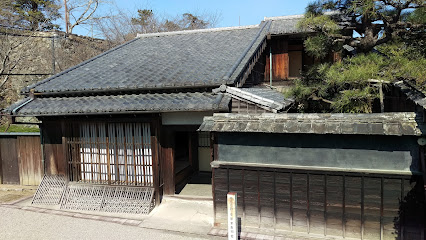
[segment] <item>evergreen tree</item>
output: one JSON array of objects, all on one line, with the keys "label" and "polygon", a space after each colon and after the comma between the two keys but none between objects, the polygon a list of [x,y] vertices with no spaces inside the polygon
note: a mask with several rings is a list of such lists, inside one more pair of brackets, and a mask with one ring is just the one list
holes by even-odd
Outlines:
[{"label": "evergreen tree", "polygon": [[60,27],[52,22],[60,17],[59,10],[60,6],[57,4],[57,0],[15,0],[11,2],[14,14],[19,18],[18,24],[33,31],[36,30],[45,30],[56,29]]},{"label": "evergreen tree", "polygon": [[307,53],[317,58],[324,58],[330,51],[343,52],[343,45],[347,49],[348,45],[354,48],[357,56],[347,56],[337,63],[324,63],[315,65],[302,74],[302,78],[296,81],[289,94],[295,96],[299,112],[340,112],[371,113],[375,102],[379,97],[379,89],[399,79],[409,79],[414,81],[420,89],[426,91],[426,56],[425,43],[426,23],[425,2],[413,0],[329,0],[317,2],[308,6],[304,19],[299,23],[299,27],[312,29],[319,33],[314,36],[308,37],[304,44]]},{"label": "evergreen tree", "polygon": [[[426,3],[424,0],[320,0],[309,5],[305,14],[305,18],[298,24],[301,28],[312,29],[320,33],[319,35],[309,38],[307,43],[309,52],[313,55],[321,56],[315,53],[321,52],[314,48],[339,48],[344,44],[354,47],[358,52],[367,53],[371,51],[374,47],[391,41],[396,38],[403,35],[409,37],[420,38],[422,33],[424,37],[424,24],[419,24],[418,19],[424,14]],[[415,17],[410,13],[415,9]]]}]

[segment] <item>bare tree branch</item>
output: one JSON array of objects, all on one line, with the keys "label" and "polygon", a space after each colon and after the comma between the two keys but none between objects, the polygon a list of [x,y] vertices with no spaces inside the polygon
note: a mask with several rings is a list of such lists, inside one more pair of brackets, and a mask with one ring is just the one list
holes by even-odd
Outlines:
[{"label": "bare tree branch", "polygon": [[104,1],[98,0],[84,0],[83,3],[80,1],[76,0],[69,2],[68,10],[68,14],[71,15],[74,21],[73,23],[68,23],[68,26],[67,33],[72,33],[73,29],[77,26],[79,25],[86,24],[90,21],[97,19],[106,18],[105,16],[96,18],[94,15],[98,9],[100,4]]}]

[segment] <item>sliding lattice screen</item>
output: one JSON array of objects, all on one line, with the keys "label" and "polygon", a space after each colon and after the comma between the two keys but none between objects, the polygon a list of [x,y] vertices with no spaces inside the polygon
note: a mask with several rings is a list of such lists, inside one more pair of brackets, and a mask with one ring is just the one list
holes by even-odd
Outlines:
[{"label": "sliding lattice screen", "polygon": [[68,145],[69,173],[70,181],[101,184],[124,185],[147,186],[153,186],[153,175],[150,124],[146,123],[80,123],[72,126],[72,136],[68,138]]}]

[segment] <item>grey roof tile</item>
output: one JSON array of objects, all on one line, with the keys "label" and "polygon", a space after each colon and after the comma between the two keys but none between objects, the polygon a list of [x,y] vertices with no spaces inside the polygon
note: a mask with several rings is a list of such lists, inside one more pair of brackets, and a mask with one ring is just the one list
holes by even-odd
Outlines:
[{"label": "grey roof tile", "polygon": [[297,23],[305,16],[303,15],[293,15],[289,16],[275,17],[265,18],[265,20],[273,21],[272,22],[269,32],[273,35],[284,35],[291,34],[300,33],[313,32],[309,30],[303,30],[297,27]]},{"label": "grey roof tile", "polygon": [[260,97],[268,99],[278,103],[280,103],[286,106],[294,102],[294,100],[290,98],[286,98],[283,93],[280,92],[269,87],[261,86],[256,86],[258,87],[246,88],[240,88],[240,90],[249,93],[256,95]]},{"label": "grey roof tile", "polygon": [[232,76],[237,77],[238,71],[242,71],[246,60],[253,54],[266,35],[264,25],[243,27],[205,30],[201,31],[187,31],[142,35],[138,38],[109,51],[41,82],[27,87],[24,92],[32,88],[37,92],[51,92],[56,93],[74,91],[101,91],[121,89],[125,90],[144,89],[155,89],[185,87],[195,87],[218,86],[226,82],[223,78],[232,68],[240,57],[244,58],[242,62],[238,65]]},{"label": "grey roof tile", "polygon": [[[405,113],[386,113],[364,114],[299,114],[295,113],[275,114],[249,114],[251,115],[223,113],[214,114],[213,117],[205,117],[203,123],[198,130],[202,131],[229,132],[238,132],[291,133],[300,133],[307,134],[311,133],[320,134],[349,134],[372,135],[394,135],[399,136],[403,135],[418,136],[426,135],[426,123],[418,120],[416,113],[409,112]],[[247,125],[244,129],[239,126],[239,122]]]},{"label": "grey roof tile", "polygon": [[294,100],[290,98],[286,98],[283,93],[277,91],[268,87],[264,86],[260,86],[248,88],[240,88],[225,86],[221,86],[220,88],[213,90],[218,92],[221,91],[232,97],[254,103],[261,107],[263,107],[276,112],[282,111],[288,109]]},{"label": "grey roof tile", "polygon": [[36,98],[32,101],[21,108],[17,112],[16,116],[40,116],[63,115],[90,114],[102,114],[144,112],[159,112],[182,111],[228,111],[228,105],[231,99],[223,94],[201,93],[198,92],[194,93],[180,93],[158,94],[141,94],[101,96],[69,97],[60,97]]},{"label": "grey roof tile", "polygon": [[400,89],[407,97],[407,98],[411,100],[418,105],[426,109],[426,94],[421,91],[416,87],[412,84],[407,81],[402,81],[404,80],[396,82],[393,84]]}]

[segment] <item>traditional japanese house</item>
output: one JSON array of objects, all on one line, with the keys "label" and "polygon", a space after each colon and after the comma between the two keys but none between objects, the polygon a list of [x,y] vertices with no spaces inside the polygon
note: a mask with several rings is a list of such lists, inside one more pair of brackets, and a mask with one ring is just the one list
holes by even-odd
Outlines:
[{"label": "traditional japanese house", "polygon": [[[300,75],[300,71],[316,61],[304,53],[302,41],[310,32],[303,32],[295,26],[302,15],[266,19],[258,25],[238,27],[146,34],[140,35],[134,40],[24,89],[25,99],[9,107],[6,111],[15,122],[20,117],[33,116],[41,120],[41,139],[43,159],[43,173],[50,175],[64,175],[71,182],[120,186],[139,186],[155,188],[156,205],[160,203],[162,195],[174,195],[193,173],[212,172],[213,180],[212,185],[216,227],[225,224],[225,201],[227,191],[237,191],[243,231],[288,231],[363,239],[419,239],[424,237],[424,158],[425,112],[425,96],[402,81],[385,91],[384,113],[359,115],[347,114],[296,114],[286,113],[294,102],[269,86],[284,87]],[[329,53],[328,61],[338,60],[338,53]]]},{"label": "traditional japanese house", "polygon": [[[191,174],[199,172],[211,172],[210,162],[211,158],[209,134],[196,133],[204,117],[219,112],[285,112],[293,101],[265,85],[297,76],[303,66],[312,62],[303,52],[302,38],[309,33],[298,30],[295,25],[302,16],[294,16],[266,19],[258,25],[237,27],[145,34],[140,35],[135,39],[42,81],[29,86],[22,90],[25,99],[9,107],[6,111],[16,123],[16,118],[31,116],[40,119],[44,173],[48,175],[65,175],[69,181],[98,184],[135,186],[146,186],[155,188],[157,204],[162,194],[175,195],[177,185],[184,184]],[[226,92],[214,90],[222,86]]]}]

